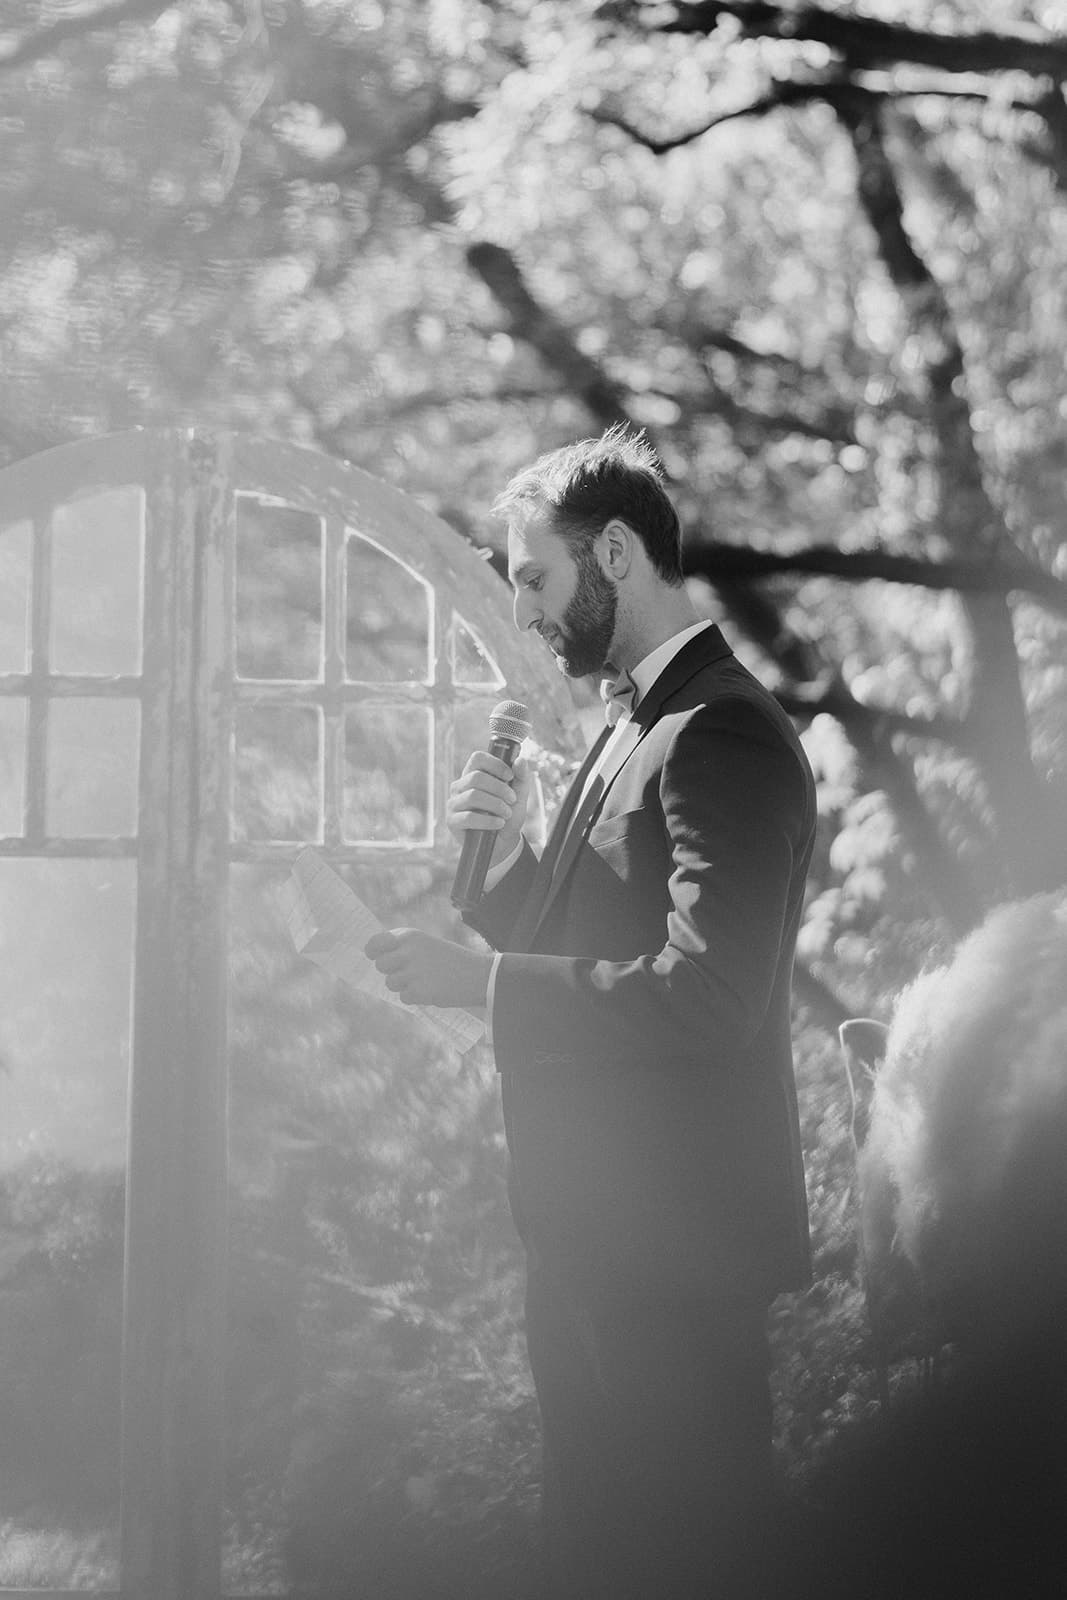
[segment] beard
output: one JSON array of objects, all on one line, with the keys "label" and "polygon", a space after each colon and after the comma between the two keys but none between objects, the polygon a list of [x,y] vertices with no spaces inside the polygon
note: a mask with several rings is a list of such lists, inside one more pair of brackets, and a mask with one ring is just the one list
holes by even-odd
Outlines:
[{"label": "beard", "polygon": [[557,665],[566,676],[577,678],[601,672],[605,665],[615,632],[617,601],[616,587],[604,576],[593,553],[581,548],[575,558],[577,576],[574,593],[561,618]]}]

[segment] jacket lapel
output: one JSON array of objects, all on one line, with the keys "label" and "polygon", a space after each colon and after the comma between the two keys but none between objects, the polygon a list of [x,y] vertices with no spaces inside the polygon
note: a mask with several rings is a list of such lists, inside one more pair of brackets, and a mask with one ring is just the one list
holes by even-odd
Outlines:
[{"label": "jacket lapel", "polygon": [[524,908],[513,931],[511,944],[515,950],[523,951],[527,948],[534,928],[541,918],[545,895],[552,880],[564,841],[568,838],[568,831],[588,774],[600,755],[612,732],[606,725],[597,737],[571,782],[554,822],[533,878]]},{"label": "jacket lapel", "polygon": [[597,737],[572,780],[553,825],[541,859],[541,867],[546,868],[549,876],[555,873],[556,865],[565,842],[589,773],[598,760],[611,735],[611,729],[605,726]]},{"label": "jacket lapel", "polygon": [[732,655],[732,651],[716,624],[711,625],[687,641],[671,660],[640,702],[635,715],[637,721],[655,721],[664,704],[698,672],[716,662]]},{"label": "jacket lapel", "polygon": [[732,654],[718,627],[714,624],[687,642],[670,662],[640,702],[635,713],[617,739],[580,806],[579,801],[588,774],[611,734],[605,729],[574,778],[545,849],[524,912],[516,928],[516,946],[521,950],[528,949],[563,885],[617,775],[661,713],[663,706],[687,681],[706,666]]},{"label": "jacket lapel", "polygon": [[[531,937],[543,920],[568,876],[579,851],[600,809],[609,787],[652,723],[642,722],[636,716],[629,720],[621,731],[583,801],[573,809],[570,827],[561,837],[561,844],[531,932]],[[576,782],[575,787],[580,795],[581,787]]]}]

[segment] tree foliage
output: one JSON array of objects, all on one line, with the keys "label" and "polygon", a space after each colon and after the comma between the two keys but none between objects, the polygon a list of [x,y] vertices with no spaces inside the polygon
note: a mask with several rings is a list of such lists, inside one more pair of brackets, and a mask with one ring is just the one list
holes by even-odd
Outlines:
[{"label": "tree foliage", "polygon": [[0,72],[9,155],[3,180],[4,425],[9,456],[77,433],[154,421],[209,421],[284,433],[351,457],[426,496],[478,540],[490,539],[483,508],[506,470],[538,447],[625,417],[646,428],[661,450],[686,520],[689,569],[800,718],[831,718],[852,744],[858,788],[888,795],[917,890],[957,934],[994,898],[1063,878],[1059,653],[1064,609],[1059,360],[1064,45],[1055,14],[1009,3],[869,13],[784,5],[355,4],[208,0],[71,8],[27,0],[8,19]]}]

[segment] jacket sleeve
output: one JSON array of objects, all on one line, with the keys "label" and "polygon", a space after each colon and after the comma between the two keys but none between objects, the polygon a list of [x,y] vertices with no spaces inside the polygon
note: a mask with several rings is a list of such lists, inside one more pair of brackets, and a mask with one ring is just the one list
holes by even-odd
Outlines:
[{"label": "jacket sleeve", "polygon": [[477,907],[462,914],[462,920],[476,931],[497,951],[506,948],[509,936],[529,892],[537,864],[537,857],[524,837],[522,853],[493,889],[486,891]]},{"label": "jacket sleeve", "polygon": [[[682,721],[665,754],[658,792],[669,849],[669,907],[661,946],[624,962],[544,954],[503,954],[495,982],[494,1037],[498,1060],[508,1066],[539,1057],[572,1058],[578,1070],[586,1059],[661,1062],[668,1058],[727,1066],[736,1060],[763,1023],[777,977],[797,859],[806,847],[812,820],[804,762],[773,721],[757,704],[739,697],[702,706]],[[640,871],[631,880],[639,893]]]}]

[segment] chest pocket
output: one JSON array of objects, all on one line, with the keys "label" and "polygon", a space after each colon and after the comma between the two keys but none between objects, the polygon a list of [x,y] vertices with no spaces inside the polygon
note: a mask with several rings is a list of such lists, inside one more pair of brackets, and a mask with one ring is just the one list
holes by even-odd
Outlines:
[{"label": "chest pocket", "polygon": [[643,807],[599,819],[589,831],[575,867],[573,902],[597,920],[598,935],[596,953],[609,959],[624,960],[659,949],[666,937],[666,919],[669,906],[669,846],[660,812]]},{"label": "chest pocket", "polygon": [[662,868],[668,843],[660,814],[643,806],[631,810],[598,819],[589,830],[584,843],[606,862],[618,868],[630,863],[643,874],[650,869]]}]

